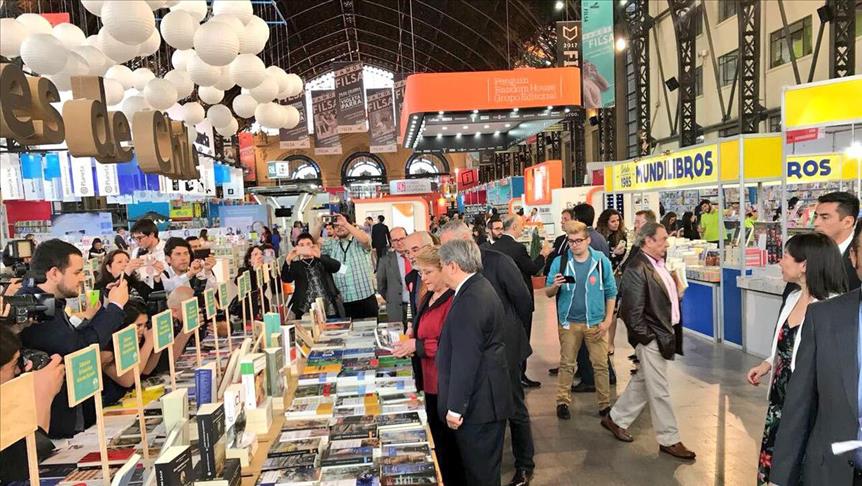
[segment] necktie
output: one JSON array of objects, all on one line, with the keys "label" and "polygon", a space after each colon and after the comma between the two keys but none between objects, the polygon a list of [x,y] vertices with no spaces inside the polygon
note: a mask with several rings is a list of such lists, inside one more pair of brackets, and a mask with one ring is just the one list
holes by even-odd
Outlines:
[{"label": "necktie", "polygon": [[405,257],[402,256],[402,257],[404,261],[404,269],[405,275],[411,272],[412,271],[412,267],[409,260]]}]

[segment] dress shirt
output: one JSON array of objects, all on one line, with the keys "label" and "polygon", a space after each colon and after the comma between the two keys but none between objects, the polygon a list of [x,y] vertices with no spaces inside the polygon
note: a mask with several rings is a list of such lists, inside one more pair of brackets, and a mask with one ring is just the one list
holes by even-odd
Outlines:
[{"label": "dress shirt", "polygon": [[[176,288],[185,286],[191,288],[190,279],[186,272],[178,273],[171,267],[168,265],[162,278],[165,291],[168,293],[172,292]],[[216,289],[218,285],[216,278],[213,272],[209,270],[209,274],[206,279],[206,289]]]},{"label": "dress shirt", "polygon": [[396,252],[395,253],[398,265],[399,270],[399,274],[402,286],[402,303],[406,304],[410,302],[410,295],[405,279],[406,274],[410,271],[407,267],[406,257]]},{"label": "dress shirt", "polygon": [[851,232],[850,236],[845,240],[839,244],[838,245],[841,255],[843,256],[845,252],[846,252],[852,241],[853,237],[853,233]]},{"label": "dress shirt", "polygon": [[676,284],[665,265],[664,259],[657,260],[645,252],[644,253],[647,257],[662,280],[670,297],[672,314],[672,324],[675,325],[680,322],[680,313],[679,298]]},{"label": "dress shirt", "polygon": [[[862,330],[857,332],[858,336],[857,351],[857,363],[861,371],[862,369]],[[859,416],[857,419],[857,440],[862,440],[862,406],[858,406]],[[854,454],[855,464],[857,469],[862,468],[862,449],[855,449]],[[862,379],[857,379],[857,403],[862,405]],[[860,304],[859,315],[859,325],[862,326],[862,304]]]},{"label": "dress shirt", "polygon": [[[140,257],[152,257],[156,260],[162,262],[167,267],[164,250],[165,245],[165,241],[159,241],[155,248],[147,251],[137,247],[132,251],[131,257],[132,259]],[[138,278],[152,288],[154,287],[154,275],[150,274],[150,272],[156,273],[152,267],[142,267],[137,270]]]},{"label": "dress shirt", "polygon": [[[475,272],[468,274],[458,285],[455,290],[455,293],[453,297],[453,301],[460,291],[463,286],[472,276],[476,274]],[[459,413],[449,410],[447,414],[454,418],[459,419],[463,416]]]}]

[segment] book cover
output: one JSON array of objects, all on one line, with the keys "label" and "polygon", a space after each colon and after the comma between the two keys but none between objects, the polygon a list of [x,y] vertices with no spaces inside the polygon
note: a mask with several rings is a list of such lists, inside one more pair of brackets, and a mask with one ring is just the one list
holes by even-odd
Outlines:
[{"label": "book cover", "polygon": [[368,424],[359,423],[355,424],[347,424],[333,425],[330,430],[330,438],[333,440],[350,439],[373,438],[377,436],[377,428],[376,424]]},{"label": "book cover", "polygon": [[282,371],[283,360],[284,362],[283,354],[284,352],[282,348],[266,348],[264,351],[266,358],[266,388],[267,396],[274,397],[282,397],[284,393],[284,381]]},{"label": "book cover", "polygon": [[264,382],[265,381],[264,372],[266,361],[265,355],[260,353],[248,355],[240,361],[240,370],[241,380],[244,390],[245,406],[246,410],[256,409],[266,397]]},{"label": "book cover", "polygon": [[318,437],[316,438],[302,439],[293,441],[279,442],[272,443],[272,446],[268,452],[268,457],[276,457],[307,453],[318,453],[322,442],[323,438]]},{"label": "book cover", "polygon": [[215,363],[209,363],[194,370],[195,392],[195,402],[198,407],[202,405],[216,401],[216,374]]},{"label": "book cover", "polygon": [[297,387],[294,394],[294,399],[310,397],[328,397],[336,393],[336,383],[326,383],[322,384],[316,384],[300,386]]},{"label": "book cover", "polygon": [[224,463],[224,468],[222,472],[219,476],[209,479],[196,480],[193,486],[240,486],[242,482],[241,467],[241,461],[235,457],[230,459],[226,459]]},{"label": "book cover", "polygon": [[407,475],[436,476],[436,469],[434,463],[430,462],[421,462],[417,463],[387,465],[381,466],[381,474],[390,476]]},{"label": "book cover", "polygon": [[300,375],[297,382],[299,386],[318,384],[331,383],[336,383],[338,379],[338,373],[309,373]]},{"label": "book cover", "polygon": [[143,465],[140,465],[141,456],[137,454],[133,454],[125,464],[116,471],[111,481],[111,486],[130,486],[135,475],[138,469],[143,469]]},{"label": "book cover", "polygon": [[[123,466],[134,454],[134,447],[129,448],[113,449],[107,449],[107,461],[110,466]],[[96,451],[85,454],[77,463],[78,468],[100,467],[101,463],[101,455],[99,451]]]},{"label": "book cover", "polygon": [[258,486],[309,486],[316,485],[321,476],[321,470],[313,466],[304,466],[300,467],[289,468],[279,471],[270,471],[264,472],[261,476]]},{"label": "book cover", "polygon": [[416,427],[398,430],[385,430],[380,432],[380,438],[383,445],[416,444],[427,443],[428,441],[426,430],[422,427]]},{"label": "book cover", "polygon": [[380,415],[378,418],[378,425],[382,430],[393,427],[402,427],[406,425],[422,425],[423,423],[418,412],[407,412],[405,413],[398,413],[386,415]]},{"label": "book cover", "polygon": [[285,420],[282,425],[282,431],[289,431],[328,428],[330,420],[326,418],[309,418],[307,419],[295,419]]},{"label": "book cover", "polygon": [[422,475],[383,475],[380,479],[380,486],[417,486],[434,485],[438,484],[436,476]]},{"label": "book cover", "polygon": [[202,405],[198,410],[197,416],[198,434],[198,449],[200,454],[202,467],[202,479],[210,479],[219,477],[224,466],[226,445],[225,428],[225,412],[223,403],[215,403]]},{"label": "book cover", "polygon": [[[56,484],[59,486],[102,486],[104,482],[101,468],[89,468],[87,469],[76,469],[71,472]],[[112,477],[119,468],[117,467],[111,467],[109,473]]]},{"label": "book cover", "polygon": [[307,466],[314,466],[317,459],[317,453],[302,453],[304,454],[299,454],[276,457],[271,457],[266,459],[261,467],[261,471],[279,470],[282,469]]},{"label": "book cover", "polygon": [[329,428],[322,428],[320,429],[311,429],[292,431],[283,431],[279,437],[279,442],[285,442],[306,439],[328,437],[329,433]]},{"label": "book cover", "polygon": [[154,472],[157,486],[188,486],[192,484],[195,478],[191,450],[190,446],[173,446],[162,452],[154,465]]},{"label": "book cover", "polygon": [[237,432],[241,432],[244,428],[245,422],[244,405],[244,401],[242,396],[243,388],[241,384],[232,384],[225,389],[223,400],[225,416],[226,447],[231,448],[236,442]]},{"label": "book cover", "polygon": [[347,485],[368,486],[377,486],[379,482],[378,470],[375,466],[361,465],[359,466],[337,467],[328,467],[322,468],[320,482],[320,486],[343,486]]},{"label": "book cover", "polygon": [[374,460],[373,454],[375,450],[371,447],[359,447],[361,448],[330,449],[325,452],[321,459],[321,463],[322,467],[351,465],[364,464],[372,464]]}]

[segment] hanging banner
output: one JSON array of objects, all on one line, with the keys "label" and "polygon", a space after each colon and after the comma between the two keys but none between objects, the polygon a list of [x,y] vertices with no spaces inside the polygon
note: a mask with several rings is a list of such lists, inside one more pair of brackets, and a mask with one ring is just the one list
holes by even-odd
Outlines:
[{"label": "hanging banner", "polygon": [[32,201],[40,201],[44,200],[44,192],[42,162],[42,155],[34,153],[23,153],[19,156],[25,200]]},{"label": "hanging banner", "polygon": [[392,90],[388,88],[380,89],[368,89],[368,112],[370,128],[370,153],[389,153],[397,151],[396,130],[394,119]]},{"label": "hanging banner", "polygon": [[368,131],[366,114],[363,81],[363,65],[358,63],[343,66],[335,71],[335,90],[337,98],[337,133],[359,133]]},{"label": "hanging banner", "polygon": [[305,91],[296,97],[288,99],[288,105],[296,108],[300,115],[299,123],[293,129],[279,129],[279,135],[280,142],[279,147],[282,149],[306,149],[310,148],[310,139],[308,130],[307,113],[305,103]]},{"label": "hanging banner", "polygon": [[42,160],[44,177],[43,182],[44,200],[53,202],[56,201],[62,201],[63,197],[63,192],[61,178],[61,167],[58,153],[50,152],[45,154]]},{"label": "hanging banner", "polygon": [[63,196],[63,202],[72,202],[78,200],[74,191],[70,156],[68,152],[61,152],[59,155],[59,159],[61,174],[61,184]]},{"label": "hanging banner", "polygon": [[214,164],[214,160],[208,157],[200,157],[200,163],[198,167],[201,176],[198,181],[200,185],[202,195],[209,196],[216,196],[216,190],[215,173]]},{"label": "hanging banner", "polygon": [[557,44],[556,48],[557,62],[558,67],[581,67],[581,21],[557,21],[556,26]]},{"label": "hanging banner", "polygon": [[244,187],[242,170],[237,168],[230,168],[230,182],[225,184],[223,188],[224,199],[244,199]]},{"label": "hanging banner", "polygon": [[24,190],[21,169],[19,159],[17,154],[5,153],[0,155],[0,197],[4,200],[17,200],[24,199]]},{"label": "hanging banner", "polygon": [[315,155],[340,155],[342,151],[340,139],[337,129],[337,111],[336,92],[333,90],[321,90],[319,91],[312,91],[312,110],[314,122],[315,142]]},{"label": "hanging banner", "polygon": [[99,196],[120,196],[117,167],[116,164],[103,164],[96,162],[95,164],[96,180],[98,187]]},{"label": "hanging banner", "polygon": [[75,196],[82,197],[88,197],[95,196],[95,188],[93,174],[93,159],[90,157],[71,157],[72,181],[72,187]]},{"label": "hanging banner", "polygon": [[396,125],[397,141],[399,145],[403,143],[401,120],[401,108],[403,103],[406,84],[406,78],[404,74],[396,74],[393,89],[393,101]]},{"label": "hanging banner", "polygon": [[582,3],[582,38],[583,60],[582,76],[583,102],[584,108],[597,108],[614,106],[614,70],[615,48],[613,28],[613,14],[614,2],[608,1],[588,1]]},{"label": "hanging banner", "polygon": [[254,140],[254,135],[248,132],[240,132],[237,136],[239,143],[239,158],[244,170],[244,180],[253,182],[257,180],[256,175],[256,160]]}]

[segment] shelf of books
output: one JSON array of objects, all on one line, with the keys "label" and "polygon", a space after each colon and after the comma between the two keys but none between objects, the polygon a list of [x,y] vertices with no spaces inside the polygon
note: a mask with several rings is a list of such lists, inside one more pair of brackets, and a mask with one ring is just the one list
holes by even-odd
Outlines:
[{"label": "shelf of books", "polygon": [[[114,406],[105,408],[104,426],[113,486],[175,486],[418,485],[441,484],[423,399],[417,392],[410,358],[395,358],[389,350],[392,342],[401,338],[402,324],[379,323],[375,320],[349,321],[320,321],[291,321],[279,326],[256,322],[254,335],[234,334],[231,340],[220,338],[221,368],[216,365],[215,343],[211,335],[201,340],[202,362],[198,367],[194,346],[175,360],[176,389],[171,390],[168,377],[153,377],[143,381],[146,436],[141,434],[134,391]],[[98,437],[93,427],[62,443],[53,455],[39,464],[42,483],[63,486],[108,484],[102,479]],[[146,437],[150,459],[142,459],[142,437]]]}]

